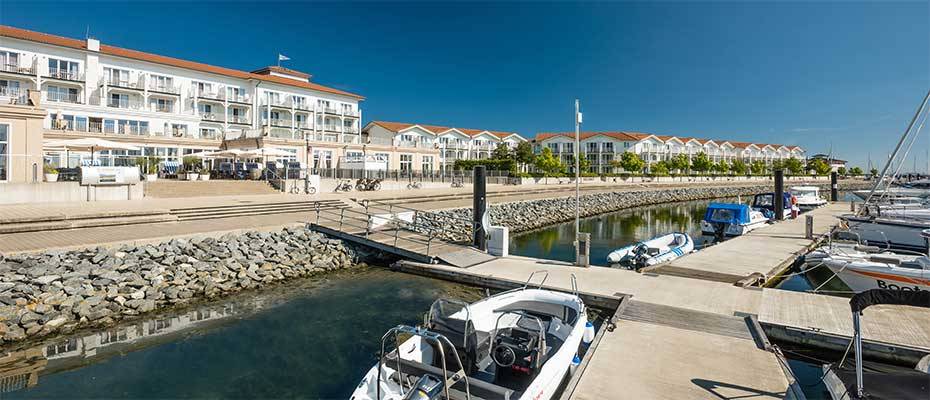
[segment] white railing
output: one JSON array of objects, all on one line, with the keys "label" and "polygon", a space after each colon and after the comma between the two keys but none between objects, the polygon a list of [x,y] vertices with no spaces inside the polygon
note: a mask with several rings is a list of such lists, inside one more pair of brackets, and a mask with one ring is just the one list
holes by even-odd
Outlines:
[{"label": "white railing", "polygon": [[244,116],[232,115],[228,115],[227,118],[227,122],[231,123],[242,124],[250,124],[250,119]]},{"label": "white railing", "polygon": [[176,85],[166,85],[160,84],[156,82],[150,82],[148,86],[148,90],[153,91],[164,93],[175,94],[180,94],[180,87]]},{"label": "white railing", "polygon": [[345,109],[344,108],[343,113],[344,116],[357,117],[359,116],[359,114],[357,110]]},{"label": "white railing", "polygon": [[103,80],[107,86],[119,88],[139,89],[143,86],[137,81],[133,81],[132,79],[119,79],[115,77],[109,76],[103,79]]},{"label": "white railing", "polygon": [[83,103],[82,96],[75,93],[48,92],[47,92],[46,99],[47,101],[68,103],[79,104]]},{"label": "white railing", "polygon": [[[270,121],[270,125],[277,127],[285,127],[289,128],[292,127],[291,121],[289,120],[279,119],[275,119],[273,118],[269,120],[263,120],[265,121]],[[267,126],[267,122],[262,124]]]},{"label": "white railing", "polygon": [[355,144],[359,144],[361,141],[360,135],[356,135],[352,134],[354,135],[343,135],[342,140],[343,143]]},{"label": "white railing", "polygon": [[227,100],[231,102],[243,103],[247,104],[251,104],[250,96],[246,94],[232,95],[234,94],[227,94]]},{"label": "white railing", "polygon": [[397,140],[394,145],[398,147],[408,147],[413,148],[418,147],[419,142],[415,141],[403,140]]},{"label": "white railing", "polygon": [[55,68],[57,69],[50,69],[46,75],[48,77],[65,80],[76,81],[83,81],[83,73],[79,71],[75,71],[63,70]]},{"label": "white railing", "polygon": [[302,110],[310,110],[311,108],[308,102],[294,102],[293,105],[295,109]]},{"label": "white railing", "polygon": [[34,75],[35,73],[35,66],[23,66],[17,63],[7,61],[7,62],[0,63],[0,72],[5,72],[21,74]]},{"label": "white railing", "polygon": [[140,110],[143,109],[143,105],[141,101],[137,100],[115,100],[111,98],[107,98],[107,106],[110,107],[124,109]]},{"label": "white railing", "polygon": [[218,115],[213,113],[201,113],[200,115],[202,120],[218,122],[222,122],[222,120],[218,118]]},{"label": "white railing", "polygon": [[336,132],[340,132],[339,127],[336,125],[328,124],[324,124],[322,128],[326,131]]},{"label": "white railing", "polygon": [[161,112],[170,113],[174,112],[173,107],[174,109],[173,104],[171,105],[166,104],[152,103],[154,111]]},{"label": "white railing", "polygon": [[214,100],[221,101],[224,99],[224,94],[221,92],[198,92],[197,97],[204,99]]},{"label": "white railing", "polygon": [[324,112],[327,113],[335,114],[339,114],[336,108],[328,107],[324,107]]},{"label": "white railing", "polygon": [[308,122],[304,121],[297,121],[294,126],[295,128],[302,129],[310,129],[310,125]]},{"label": "white railing", "polygon": [[119,125],[118,133],[122,134],[143,135],[149,135],[149,131],[148,127],[132,126],[133,125],[123,124],[125,125]]}]

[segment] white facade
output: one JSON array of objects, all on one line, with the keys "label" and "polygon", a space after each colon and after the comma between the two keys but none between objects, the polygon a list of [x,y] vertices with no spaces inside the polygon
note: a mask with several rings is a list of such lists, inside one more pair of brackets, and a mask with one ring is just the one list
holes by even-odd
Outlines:
[{"label": "white facade", "polygon": [[[586,132],[581,135],[580,142],[581,152],[588,159],[591,173],[614,173],[620,170],[612,165],[613,160],[619,160],[623,152],[633,152],[645,161],[647,165],[661,161],[667,161],[681,154],[690,158],[702,152],[713,162],[742,160],[748,164],[759,159],[770,165],[775,160],[791,158],[804,159],[804,150],[797,146],[789,146],[735,142],[623,132]],[[575,148],[575,134],[570,132],[563,133],[541,133],[533,140],[535,153],[539,154],[543,148],[548,148],[570,169],[574,164]]]},{"label": "white facade", "polygon": [[[124,160],[143,155],[157,156],[165,160],[177,160],[185,154],[219,147],[222,140],[248,136],[263,136],[276,146],[292,151],[302,162],[306,143],[359,144],[361,112],[359,106],[360,96],[310,83],[306,74],[275,67],[249,73],[102,45],[95,39],[80,40],[58,37],[7,27],[0,27],[0,101],[23,102],[27,90],[41,90],[42,106],[49,112],[45,122],[45,141],[94,135],[141,146],[143,151],[103,153],[104,163],[119,164]],[[64,165],[62,153],[54,149],[46,149],[49,158]],[[72,155],[71,167],[75,165],[74,159],[82,154]]]}]

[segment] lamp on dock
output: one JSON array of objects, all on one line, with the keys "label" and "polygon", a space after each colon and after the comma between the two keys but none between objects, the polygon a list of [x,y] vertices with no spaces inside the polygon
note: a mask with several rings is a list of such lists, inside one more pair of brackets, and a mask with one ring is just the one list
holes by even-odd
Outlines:
[{"label": "lamp on dock", "polygon": [[582,114],[580,111],[580,103],[578,99],[575,99],[575,145],[574,147],[575,163],[575,234],[576,266],[589,266],[589,258],[590,238],[589,234],[582,235],[580,231],[580,161],[581,154],[580,149],[580,126],[582,122]]}]

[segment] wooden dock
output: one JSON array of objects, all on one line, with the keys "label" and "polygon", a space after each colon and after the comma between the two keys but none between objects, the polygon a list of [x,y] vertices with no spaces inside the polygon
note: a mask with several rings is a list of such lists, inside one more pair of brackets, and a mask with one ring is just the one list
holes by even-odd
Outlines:
[{"label": "wooden dock", "polygon": [[[730,239],[668,263],[646,268],[644,272],[745,285],[756,284],[764,285],[771,282],[792,265],[796,259],[811,250],[838,222],[836,216],[849,212],[850,206],[848,202],[835,202],[803,214],[799,218],[787,220],[757,229],[746,235]],[[806,238],[806,215],[813,216],[813,240]]]}]

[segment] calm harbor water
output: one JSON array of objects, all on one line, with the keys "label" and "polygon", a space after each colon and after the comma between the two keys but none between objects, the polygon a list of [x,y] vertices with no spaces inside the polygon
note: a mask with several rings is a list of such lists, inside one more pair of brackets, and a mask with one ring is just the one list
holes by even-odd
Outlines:
[{"label": "calm harbor water", "polygon": [[478,290],[415,276],[374,269],[356,273],[342,273],[330,278],[273,291],[277,293],[233,300],[176,315],[129,325],[103,332],[92,332],[43,344],[17,353],[13,362],[0,366],[2,370],[17,366],[28,376],[21,381],[37,378],[35,386],[0,394],[0,398],[62,398],[348,398],[357,383],[376,360],[381,337],[387,329],[401,323],[416,324],[437,297],[449,297],[473,301],[481,295]]}]

